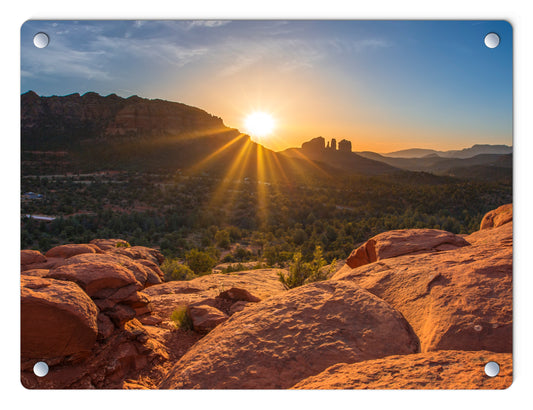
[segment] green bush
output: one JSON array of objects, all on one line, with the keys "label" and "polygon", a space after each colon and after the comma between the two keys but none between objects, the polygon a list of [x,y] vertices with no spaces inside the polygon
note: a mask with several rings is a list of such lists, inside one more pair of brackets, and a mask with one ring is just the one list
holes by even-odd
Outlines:
[{"label": "green bush", "polygon": [[175,281],[188,280],[192,279],[196,276],[192,270],[187,265],[182,263],[176,259],[168,259],[167,257],[160,267],[164,274],[165,281]]},{"label": "green bush", "polygon": [[325,280],[335,267],[335,259],[332,263],[330,269],[322,269],[327,264],[323,256],[321,247],[317,246],[313,254],[313,259],[309,262],[304,262],[300,251],[294,254],[292,263],[289,268],[289,272],[287,276],[280,272],[279,277],[280,281],[289,289],[297,287],[307,283]]},{"label": "green bush", "polygon": [[254,257],[253,253],[247,249],[240,246],[237,246],[233,252],[233,255],[236,261],[248,261],[253,259]]},{"label": "green bush", "polygon": [[201,275],[210,274],[212,268],[216,265],[217,261],[213,256],[207,252],[204,252],[197,249],[192,249],[186,253],[185,257],[187,264],[193,272],[197,275]]},{"label": "green bush", "polygon": [[183,305],[179,305],[172,313],[170,317],[171,321],[173,321],[177,329],[188,330],[192,330],[193,328],[192,320],[188,313],[187,306]]},{"label": "green bush", "polygon": [[215,235],[215,241],[217,246],[221,248],[228,249],[230,246],[230,235],[228,231],[224,230],[219,230]]}]

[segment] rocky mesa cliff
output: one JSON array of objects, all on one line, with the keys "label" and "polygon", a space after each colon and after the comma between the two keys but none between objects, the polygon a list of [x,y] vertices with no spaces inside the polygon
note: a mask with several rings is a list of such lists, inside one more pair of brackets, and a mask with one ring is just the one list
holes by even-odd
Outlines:
[{"label": "rocky mesa cliff", "polygon": [[73,141],[88,140],[115,140],[119,137],[151,137],[184,135],[190,133],[205,135],[230,129],[225,127],[221,118],[212,115],[198,108],[179,103],[157,99],[153,100],[132,96],[126,99],[113,94],[104,97],[92,91],[82,95],[77,93],[65,96],[41,97],[31,90],[21,96],[21,126],[22,144],[24,149],[44,149],[70,146]]}]

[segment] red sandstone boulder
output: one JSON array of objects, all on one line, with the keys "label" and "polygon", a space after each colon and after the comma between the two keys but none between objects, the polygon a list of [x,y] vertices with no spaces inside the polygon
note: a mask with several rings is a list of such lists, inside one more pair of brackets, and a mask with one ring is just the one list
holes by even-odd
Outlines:
[{"label": "red sandstone boulder", "polygon": [[122,266],[117,263],[92,262],[90,263],[75,263],[61,266],[50,271],[47,277],[57,279],[75,282],[90,296],[96,295],[101,291],[105,289],[114,289],[123,287],[129,285],[136,284],[140,290],[143,286],[137,281],[131,271]]},{"label": "red sandstone boulder", "polygon": [[[171,281],[146,288],[142,291],[150,298],[153,310],[151,314],[162,321],[169,321],[172,311],[179,305],[193,306],[198,305],[210,305],[228,314],[233,301],[219,296],[230,289],[235,288],[245,290],[253,297],[261,300],[286,291],[285,287],[279,282],[278,272],[285,272],[279,269],[259,269],[229,274],[215,274],[203,276],[189,281]],[[228,310],[225,311],[226,303]]]},{"label": "red sandstone boulder", "polygon": [[234,287],[232,288],[219,294],[219,297],[235,301],[260,302],[261,299],[251,294],[248,290]]},{"label": "red sandstone boulder", "polygon": [[187,310],[188,314],[191,319],[193,326],[194,330],[200,333],[207,333],[214,329],[215,327],[224,322],[228,319],[227,315],[219,310],[211,306],[207,305],[199,305],[197,306],[189,306]]},{"label": "red sandstone boulder", "polygon": [[46,277],[48,274],[50,270],[48,269],[29,269],[31,270],[26,270],[21,273],[26,276]]},{"label": "red sandstone boulder", "polygon": [[480,227],[480,231],[481,230],[498,227],[513,221],[513,204],[506,204],[498,208],[487,213],[482,220]]},{"label": "red sandstone boulder", "polygon": [[135,261],[123,255],[117,254],[84,254],[72,257],[65,261],[65,265],[69,265],[83,263],[92,263],[99,262],[117,264],[129,270],[135,277],[138,282],[144,287],[153,284],[162,283],[162,281],[157,274],[151,269],[138,261]]},{"label": "red sandstone boulder", "polygon": [[36,250],[21,250],[21,264],[22,266],[34,264],[38,263],[42,263],[46,262],[46,257]]},{"label": "red sandstone boulder", "polygon": [[[292,389],[504,389],[510,386],[512,382],[512,355],[508,353],[496,353],[485,351],[477,351],[473,352],[449,350],[449,351],[428,352],[409,355],[397,355],[364,362],[350,364],[340,363],[333,366],[296,384]],[[485,375],[484,366],[488,361],[496,361],[500,366],[500,373],[495,377],[489,377]]]},{"label": "red sandstone boulder", "polygon": [[461,237],[452,233],[440,230],[430,229],[407,229],[405,230],[396,230],[385,232],[375,236],[353,251],[348,258],[346,262],[349,267],[354,268],[383,259],[393,258],[401,255],[416,254],[441,251],[455,249],[469,245],[467,241]]},{"label": "red sandstone boulder", "polygon": [[395,354],[411,354],[419,351],[419,342],[406,320],[386,303],[368,292],[348,282],[325,281],[299,287],[264,300],[237,313],[224,323],[218,326],[193,346],[169,372],[161,384],[160,388],[243,389],[278,389],[289,388],[299,381],[322,371],[333,364],[341,362],[355,362],[383,357]]},{"label": "red sandstone boulder", "polygon": [[473,245],[481,247],[484,246],[489,246],[495,248],[503,248],[512,249],[513,241],[513,223],[509,223],[500,226],[494,229],[483,229],[475,232],[469,235],[465,236],[466,240]]},{"label": "red sandstone boulder", "polygon": [[134,246],[130,249],[133,251],[139,252],[140,257],[135,259],[144,259],[149,260],[159,265],[160,265],[164,262],[165,258],[163,254],[159,251],[155,249],[147,247],[141,246]]},{"label": "red sandstone boulder", "polygon": [[146,247],[140,246],[136,246],[128,247],[120,246],[118,247],[112,247],[105,250],[106,253],[115,254],[120,254],[136,260],[139,259],[143,259],[148,260],[159,265],[165,260],[164,256],[158,251],[154,249]]},{"label": "red sandstone boulder", "polygon": [[83,254],[90,254],[99,253],[103,252],[96,246],[91,244],[67,244],[63,245],[60,245],[53,248],[46,252],[45,256],[48,258],[69,258],[76,255]]},{"label": "red sandstone boulder", "polygon": [[79,286],[71,282],[21,275],[21,354],[23,358],[47,359],[89,352],[95,343],[98,331],[97,320],[98,309],[93,302]]},{"label": "red sandstone boulder", "polygon": [[34,263],[27,265],[21,265],[21,272],[25,272],[29,270],[42,269],[52,269],[56,267],[58,267],[64,264],[65,264],[66,259],[58,257],[48,257],[44,262],[40,262]]},{"label": "red sandstone boulder", "polygon": [[499,227],[481,231],[465,237],[473,245],[458,248],[450,251],[401,256],[385,259],[352,269],[343,269],[335,274],[333,279],[351,281],[383,299],[405,316],[420,339],[423,352],[437,350],[488,350],[498,352],[512,352],[512,265],[513,261],[512,238],[512,224],[506,224]]},{"label": "red sandstone boulder", "polygon": [[[96,342],[89,356],[72,360],[68,357],[61,361],[46,361],[52,364],[46,377],[39,378],[33,374],[32,367],[37,359],[23,360],[21,364],[22,371],[21,378],[22,384],[27,388],[50,389],[114,389],[123,388],[126,380],[135,380],[137,384],[150,388],[155,388],[154,379],[159,381],[168,367],[169,354],[166,347],[160,342],[152,337],[146,328],[138,321],[134,319],[123,323],[119,329],[115,329],[113,325],[105,315],[98,315],[99,335],[100,340]],[[73,286],[77,286],[68,282],[62,282]],[[106,330],[108,335],[104,337]]]},{"label": "red sandstone boulder", "polygon": [[[140,260],[136,260],[136,262],[141,264],[150,269],[160,280],[160,281],[156,283],[161,283],[164,277],[164,273],[163,272],[157,264],[149,260],[143,259],[138,259]],[[150,279],[149,277],[148,282],[150,282],[151,278]]]}]

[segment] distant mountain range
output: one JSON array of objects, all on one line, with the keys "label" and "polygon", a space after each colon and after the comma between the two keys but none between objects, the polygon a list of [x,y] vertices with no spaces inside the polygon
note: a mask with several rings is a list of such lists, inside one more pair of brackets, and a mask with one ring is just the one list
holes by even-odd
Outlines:
[{"label": "distant mountain range", "polygon": [[[282,151],[282,154],[292,157],[303,157],[354,173],[380,174],[403,170],[419,172],[427,172],[439,175],[453,176],[463,178],[483,179],[504,178],[510,179],[512,175],[512,152],[512,148],[507,146],[477,145],[467,149],[443,152],[447,155],[457,155],[457,157],[442,157],[437,153],[444,153],[440,151],[412,149],[414,150],[397,151],[406,154],[426,154],[421,157],[391,157],[369,151],[351,152],[351,143],[345,140],[340,142],[337,150],[337,143],[335,138],[326,144],[325,138],[318,137],[304,143],[301,148],[292,148]],[[487,152],[504,152],[502,153],[485,153]],[[428,155],[427,151],[432,151]]]},{"label": "distant mountain range", "polygon": [[105,170],[119,170],[171,172],[210,172],[234,178],[252,177],[265,180],[286,179],[333,178],[345,175],[377,175],[394,173],[402,170],[427,172],[464,178],[510,178],[512,174],[512,148],[507,146],[479,145],[457,151],[443,151],[414,149],[382,154],[371,152],[352,152],[351,142],[343,140],[338,143],[333,139],[327,143],[321,136],[303,143],[300,148],[290,148],[280,152],[274,152],[252,141],[250,137],[224,125],[222,119],[197,108],[174,102],[146,99],[135,96],[123,98],[113,94],[104,97],[92,92],[62,96],[42,97],[30,91],[21,96],[21,127],[22,173],[26,175]]},{"label": "distant mountain range", "polygon": [[396,158],[421,158],[431,156],[437,156],[447,158],[460,158],[464,159],[473,157],[477,155],[486,154],[512,154],[512,146],[502,145],[476,144],[469,148],[465,148],[461,150],[456,150],[440,151],[429,149],[422,149],[416,148],[397,151],[381,154],[382,156]]}]

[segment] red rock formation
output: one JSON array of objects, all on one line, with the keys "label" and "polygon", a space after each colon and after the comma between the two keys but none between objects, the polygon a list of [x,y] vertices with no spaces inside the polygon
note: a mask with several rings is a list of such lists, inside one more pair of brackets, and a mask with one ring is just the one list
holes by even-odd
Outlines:
[{"label": "red rock formation", "polygon": [[482,220],[480,227],[480,230],[496,227],[512,222],[513,218],[513,204],[506,204],[498,208],[487,213]]},{"label": "red rock formation", "polygon": [[[263,269],[224,275],[211,274],[188,281],[161,283],[164,274],[159,267],[163,257],[157,250],[132,246],[121,240],[96,240],[90,245],[63,245],[44,256],[36,251],[21,251],[22,287],[22,383],[29,388],[232,388],[506,388],[512,379],[512,225],[512,206],[505,206],[486,215],[480,231],[463,237],[439,230],[407,230],[386,232],[372,238],[353,252],[348,261],[357,268],[339,264],[333,278],[287,291],[278,279],[279,269]],[[176,329],[169,316],[178,305],[186,305],[195,331]],[[482,367],[489,360],[500,362],[501,374],[495,378],[485,377]],[[44,378],[37,378],[31,371],[34,362],[45,359],[51,372]],[[82,249],[101,253],[76,253]]]},{"label": "red rock formation", "polygon": [[22,272],[25,276],[30,276],[45,277],[48,275],[49,271],[49,269],[29,269],[31,270],[26,270]]},{"label": "red rock formation", "polygon": [[46,260],[45,256],[41,254],[41,252],[34,250],[21,250],[21,266],[24,267],[28,265],[39,263],[43,263],[47,261]]},{"label": "red rock formation", "polygon": [[115,329],[104,338],[95,344],[88,358],[49,363],[49,374],[41,379],[33,374],[32,368],[36,360],[23,360],[21,377],[22,383],[26,388],[51,389],[95,389],[124,388],[127,384],[126,380],[133,377],[140,386],[155,388],[152,379],[160,380],[166,370],[165,365],[168,361],[170,356],[166,348],[150,334],[148,330],[140,324],[138,320],[134,319],[124,323],[120,329]]},{"label": "red rock formation", "polygon": [[88,254],[78,255],[70,258],[63,264],[70,265],[80,263],[92,263],[99,262],[117,264],[129,270],[134,275],[136,280],[144,287],[159,283],[162,283],[162,276],[163,274],[159,268],[156,270],[152,269],[144,263],[150,263],[152,262],[139,259],[135,260],[121,254],[115,253],[111,254]]},{"label": "red rock formation", "polygon": [[113,94],[103,97],[92,91],[81,96],[77,93],[65,96],[40,97],[32,91],[21,95],[21,126],[23,138],[27,135],[33,136],[32,131],[38,127],[50,133],[72,135],[81,128],[84,133],[89,133],[92,138],[99,138],[107,136],[125,135],[154,136],[188,132],[226,129],[221,119],[198,108],[175,102],[159,100],[151,100],[133,96],[125,99]]},{"label": "red rock formation", "polygon": [[194,306],[189,306],[187,310],[188,315],[191,319],[194,330],[200,333],[207,333],[214,329],[215,327],[224,322],[228,319],[227,315],[219,310],[211,306],[207,305],[198,305]]},{"label": "red rock formation", "polygon": [[118,264],[114,263],[98,262],[92,262],[90,263],[76,263],[67,265],[63,265],[50,271],[47,277],[57,279],[71,281],[75,282],[90,296],[96,295],[100,291],[107,289],[116,289],[133,284],[137,284],[140,290],[143,286],[138,282],[132,272]]},{"label": "red rock formation", "polygon": [[235,301],[260,302],[261,299],[251,294],[248,290],[239,288],[232,287],[232,288],[219,294],[219,297]]},{"label": "red rock formation", "polygon": [[343,269],[334,275],[333,279],[350,281],[368,290],[389,303],[406,317],[420,339],[423,352],[434,350],[489,350],[497,352],[512,352],[512,224],[506,224],[499,227],[475,233],[464,238],[473,245],[447,251],[401,256],[385,259],[352,269]]},{"label": "red rock formation", "polygon": [[45,256],[48,258],[69,258],[76,255],[81,254],[89,254],[102,253],[102,250],[95,245],[91,244],[68,244],[64,245],[60,245],[53,248],[46,252]]},{"label": "red rock formation", "polygon": [[24,358],[49,359],[78,354],[89,354],[96,340],[97,332],[97,318],[98,310],[94,303],[76,283],[23,275],[21,279],[21,353]]},{"label": "red rock formation", "polygon": [[[468,352],[452,350],[448,351],[430,352],[409,355],[391,356],[380,359],[351,364],[340,363],[332,366],[319,374],[312,376],[296,384],[292,389],[504,389],[510,386],[512,382],[512,355],[508,353],[496,353],[485,351]],[[500,366],[500,373],[495,377],[488,377],[484,371],[484,365],[490,361],[496,361]]]},{"label": "red rock formation", "polygon": [[192,347],[170,371],[160,387],[165,388],[262,388],[289,388],[299,381],[323,370],[335,363],[363,361],[395,354],[409,354],[419,351],[419,342],[406,320],[386,303],[362,289],[346,281],[325,281],[296,288],[258,303],[236,314],[223,324],[218,326]]},{"label": "red rock formation", "polygon": [[117,254],[124,255],[132,259],[139,260],[146,260],[150,261],[159,265],[163,262],[165,258],[159,251],[145,247],[139,246],[135,246],[131,247],[118,247],[106,249],[106,253]]},{"label": "red rock formation", "polygon": [[[152,283],[161,283],[162,272],[156,264],[158,251],[151,252],[146,248],[141,249],[142,254],[149,255],[151,260],[133,259],[118,253],[83,253],[72,256],[71,250],[80,251],[97,248],[97,244],[56,247],[50,254],[63,256],[46,258],[37,252],[25,252],[30,265],[23,265],[29,275],[22,275],[22,381],[25,386],[31,388],[100,388],[121,387],[127,374],[138,378],[140,373],[146,371],[160,379],[165,367],[154,369],[169,358],[166,348],[157,340],[148,335],[147,331],[134,317],[151,313],[150,299],[140,289]],[[44,360],[50,365],[50,373],[44,378],[37,378],[30,369],[37,360]],[[34,269],[44,265],[50,265],[53,269]]]},{"label": "red rock formation", "polygon": [[351,253],[346,262],[352,269],[369,263],[384,259],[391,258],[403,255],[448,250],[458,248],[469,244],[461,237],[446,231],[430,229],[406,229],[404,230],[395,230],[382,233],[370,239]]},{"label": "red rock formation", "polygon": [[279,281],[278,272],[283,271],[279,269],[259,269],[248,271],[238,272],[230,274],[215,274],[203,276],[189,281],[172,281],[146,288],[144,292],[150,297],[153,310],[151,314],[157,320],[165,322],[172,328],[173,326],[169,321],[172,311],[179,305],[191,306],[198,305],[208,305],[222,309],[227,315],[232,304],[238,301],[222,297],[221,294],[233,288],[241,290],[250,294],[249,299],[260,300],[285,292],[285,288]]}]

